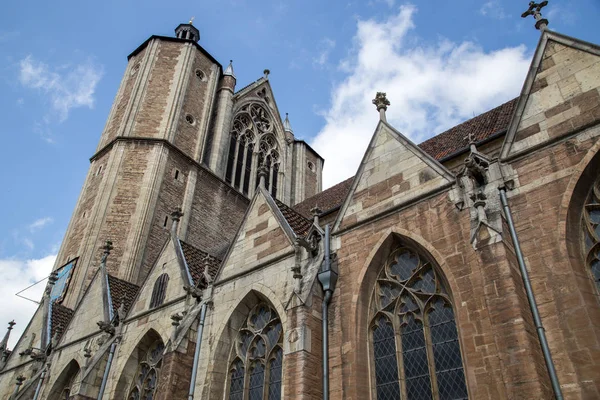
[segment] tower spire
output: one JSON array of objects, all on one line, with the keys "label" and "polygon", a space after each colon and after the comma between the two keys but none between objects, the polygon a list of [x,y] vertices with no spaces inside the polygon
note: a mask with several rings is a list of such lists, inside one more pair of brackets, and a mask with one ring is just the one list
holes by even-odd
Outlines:
[{"label": "tower spire", "polygon": [[224,75],[229,76],[233,76],[231,77],[235,78],[234,70],[233,69],[232,60],[230,60],[230,62],[225,71],[224,70]]},{"label": "tower spire", "polygon": [[289,122],[289,117],[288,113],[286,113],[286,117],[284,121],[284,131],[293,134],[293,132],[290,121]]}]

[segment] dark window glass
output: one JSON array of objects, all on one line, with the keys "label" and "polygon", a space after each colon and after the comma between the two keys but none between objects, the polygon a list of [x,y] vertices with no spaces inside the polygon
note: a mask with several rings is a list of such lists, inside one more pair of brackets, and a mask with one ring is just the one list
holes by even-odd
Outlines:
[{"label": "dark window glass", "polygon": [[398,367],[396,355],[395,336],[393,328],[386,317],[381,317],[378,321],[378,325],[374,328],[373,335],[373,343],[375,362],[375,370],[377,399],[400,399],[400,388],[398,380]]},{"label": "dark window glass", "polygon": [[253,144],[250,143],[247,147],[246,154],[246,160],[244,176],[243,192],[244,194],[248,194],[249,189],[252,165]]},{"label": "dark window glass", "polygon": [[234,361],[233,367],[231,371],[231,379],[229,397],[230,400],[243,400],[244,376],[244,369],[243,364],[241,360]]},{"label": "dark window glass", "polygon": [[164,273],[157,278],[154,285],[150,303],[150,308],[154,308],[162,305],[165,299],[167,286],[168,284],[169,278],[168,274]]},{"label": "dark window glass", "polygon": [[421,322],[415,319],[413,314],[407,314],[405,317],[405,325],[402,326],[402,347],[405,377],[407,394],[409,399],[423,400],[432,398],[431,387],[425,340]]},{"label": "dark window glass", "polygon": [[262,400],[263,396],[264,378],[264,366],[259,362],[255,362],[253,366],[252,371],[250,375],[249,388],[249,400]]},{"label": "dark window glass", "polygon": [[227,163],[226,177],[226,181],[227,183],[231,183],[233,171],[233,166],[237,141],[235,135],[232,134],[230,137],[230,144]]},{"label": "dark window glass", "polygon": [[[269,400],[277,400],[281,398],[282,355],[282,326],[276,312],[266,304],[260,304],[253,308],[239,332],[234,349],[235,359],[230,370],[229,399],[235,399],[262,400],[266,395]],[[244,381],[243,372],[244,365],[248,366],[249,377]]]},{"label": "dark window glass", "polygon": [[274,354],[270,364],[269,381],[268,400],[279,400],[281,397],[281,385],[282,365],[282,361],[283,353],[281,348],[276,348],[273,354]]},{"label": "dark window glass", "polygon": [[279,168],[279,164],[274,164],[273,167],[273,174],[271,190],[272,197],[275,198],[277,195],[278,174]]},{"label": "dark window glass", "polygon": [[[382,269],[373,294],[373,301],[376,305],[375,327],[373,333],[374,366],[375,370],[377,399],[422,399],[451,400],[467,399],[467,391],[454,314],[446,290],[434,265],[408,247],[401,247],[392,252]],[[378,311],[395,314],[398,318],[391,320]],[[396,342],[401,348],[401,363],[397,358]],[[388,387],[395,388],[398,392],[389,393]]]},{"label": "dark window glass", "polygon": [[236,167],[234,187],[239,188],[242,173],[243,161],[245,149],[245,139],[246,138],[242,137],[239,142],[238,147],[238,154],[236,162]]},{"label": "dark window glass", "polygon": [[585,251],[584,257],[588,261],[592,277],[599,292],[600,290],[600,177],[594,184],[589,194],[582,214],[583,236],[583,243]]}]

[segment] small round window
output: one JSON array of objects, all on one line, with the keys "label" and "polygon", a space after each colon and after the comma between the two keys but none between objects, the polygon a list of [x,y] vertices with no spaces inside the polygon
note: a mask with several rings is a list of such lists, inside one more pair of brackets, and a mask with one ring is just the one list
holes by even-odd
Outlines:
[{"label": "small round window", "polygon": [[188,113],[185,117],[186,122],[190,124],[190,125],[194,125],[195,121],[194,117],[189,114]]},{"label": "small round window", "polygon": [[196,69],[195,72],[196,77],[201,80],[204,80],[205,75],[200,69]]},{"label": "small round window", "polygon": [[316,166],[315,168],[315,164],[310,161],[308,161],[307,165],[310,171],[315,172]]}]

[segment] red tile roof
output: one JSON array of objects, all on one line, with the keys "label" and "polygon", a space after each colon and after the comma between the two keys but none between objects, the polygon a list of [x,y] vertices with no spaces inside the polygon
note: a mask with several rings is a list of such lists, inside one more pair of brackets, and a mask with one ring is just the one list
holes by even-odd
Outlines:
[{"label": "red tile roof", "polygon": [[[477,143],[495,134],[506,132],[518,99],[518,97],[495,108],[458,125],[421,143],[419,147],[439,161],[445,157],[452,155],[468,147],[468,140],[469,134],[473,135]],[[344,181],[295,205],[292,208],[306,217],[310,217],[312,208],[317,206],[324,212],[340,206],[350,190],[354,176]]]},{"label": "red tile roof", "polygon": [[301,237],[305,236],[308,232],[312,224],[311,220],[306,218],[298,212],[294,210],[280,201],[275,199],[276,204],[286,220],[296,235]]},{"label": "red tile roof", "polygon": [[124,303],[124,310],[126,314],[128,312],[139,290],[137,285],[115,277],[109,274],[108,279],[109,287],[114,315],[116,315],[121,303]]},{"label": "red tile roof", "polygon": [[312,217],[311,209],[318,205],[322,212],[326,212],[339,206],[345,198],[351,187],[354,177],[351,177],[329,188],[324,191],[301,202],[292,207],[292,208],[306,217]]},{"label": "red tile roof", "polygon": [[[205,288],[207,283],[206,284],[204,274],[206,259],[210,254],[209,253],[199,249],[192,245],[180,240],[181,245],[186,262],[193,280],[197,286],[200,281],[203,284],[199,286]],[[208,260],[208,273],[213,279],[215,278],[222,260],[212,256]]]},{"label": "red tile roof", "polygon": [[55,302],[52,303],[50,324],[51,332],[51,339],[60,329],[59,338],[65,332],[66,328],[72,317],[74,312],[73,310]]},{"label": "red tile roof", "polygon": [[507,129],[518,99],[518,97],[495,108],[456,126],[421,143],[419,147],[436,159],[439,160],[445,157],[453,154],[468,147],[468,138],[469,134],[473,135],[476,141],[479,142],[497,133],[503,132]]}]

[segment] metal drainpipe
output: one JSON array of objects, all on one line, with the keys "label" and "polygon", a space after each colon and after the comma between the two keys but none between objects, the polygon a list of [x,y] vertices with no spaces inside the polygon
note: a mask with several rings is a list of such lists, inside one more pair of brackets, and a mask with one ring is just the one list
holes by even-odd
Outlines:
[{"label": "metal drainpipe", "polygon": [[330,225],[325,225],[324,254],[324,258],[322,271],[318,273],[318,278],[323,290],[324,296],[322,304],[322,357],[323,379],[323,400],[329,400],[329,384],[328,349],[328,308],[332,295],[334,291],[338,276],[337,272],[332,267],[331,262],[330,239]]},{"label": "metal drainpipe", "polygon": [[194,396],[195,389],[195,385],[200,353],[203,333],[203,329],[205,321],[207,306],[206,301],[202,306],[200,318],[198,323],[197,338],[195,351],[193,365],[191,380],[189,389],[188,400],[193,400]]},{"label": "metal drainpipe", "polygon": [[33,400],[37,400],[39,395],[40,394],[42,385],[45,378],[46,372],[46,370],[44,370],[41,375],[34,395]]},{"label": "metal drainpipe", "polygon": [[546,337],[544,328],[541,319],[527,270],[514,224],[504,188],[499,188],[500,196],[502,204],[508,224],[510,233],[514,247],[525,288],[531,311],[533,315],[535,326],[542,350],[547,369],[550,377],[553,390],[557,400],[562,400],[563,397],[559,382]]},{"label": "metal drainpipe", "polygon": [[117,345],[116,340],[111,346],[108,360],[105,369],[100,389],[97,399],[102,400],[103,395],[106,387],[107,379],[108,381],[108,376],[114,355],[115,350]]}]

